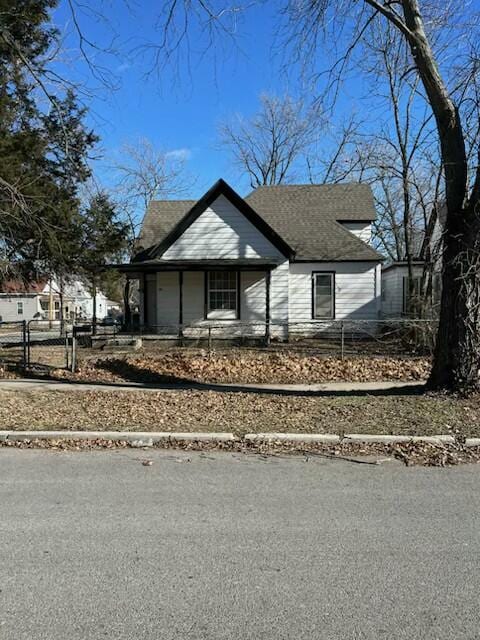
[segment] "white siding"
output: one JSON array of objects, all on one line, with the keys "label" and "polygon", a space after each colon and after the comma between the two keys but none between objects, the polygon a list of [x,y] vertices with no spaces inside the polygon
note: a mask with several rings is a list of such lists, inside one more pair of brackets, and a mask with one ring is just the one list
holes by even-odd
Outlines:
[{"label": "white siding", "polygon": [[241,321],[244,322],[264,324],[265,320],[266,304],[266,280],[264,272],[243,272],[240,279],[241,285]]},{"label": "white siding", "polygon": [[379,303],[378,299],[379,289],[376,280],[376,263],[372,262],[316,263],[290,263],[289,304],[289,321],[293,323],[312,322],[312,297],[312,273],[318,271],[335,272],[335,319],[344,319],[359,320],[364,319],[373,320],[378,318]]},{"label": "white siding", "polygon": [[272,243],[252,224],[224,196],[220,196],[185,231],[162,256],[163,260],[186,259],[223,259],[271,257],[280,257],[280,253]]},{"label": "white siding", "polygon": [[157,308],[157,324],[165,328],[170,327],[178,327],[179,321],[179,276],[178,272],[157,272],[157,294],[156,298]]},{"label": "white siding", "polygon": [[[382,315],[385,317],[400,317],[404,314],[403,305],[403,278],[408,275],[408,267],[405,265],[398,265],[382,272]],[[422,274],[422,267],[414,266],[413,271],[414,277],[420,277]]]},{"label": "white siding", "polygon": [[276,322],[279,325],[289,322],[289,262],[285,261],[272,271],[271,279],[270,315],[272,327],[272,335],[280,337],[286,338],[288,333],[286,327],[275,326]]},{"label": "white siding", "polygon": [[[30,296],[2,294],[0,297],[0,319],[4,322],[14,322],[34,319],[40,311],[40,305],[38,296],[34,295]],[[23,314],[19,315],[17,312],[17,302],[23,302]]]},{"label": "white siding", "polygon": [[[288,263],[276,247],[223,196],[219,196],[185,231],[161,257],[165,260],[188,259],[198,259],[281,258],[282,262],[271,274],[270,315],[272,323],[288,323]],[[245,323],[265,322],[266,287],[265,272],[258,272],[242,272],[240,279],[240,322]],[[219,324],[218,320],[207,321],[204,317],[205,299],[204,272],[185,272],[183,292],[183,312],[184,326],[197,325]],[[157,323],[178,325],[179,288],[178,283],[178,273],[165,273],[158,273],[157,282]]]},{"label": "white siding", "polygon": [[[249,272],[240,273],[240,323],[259,323],[263,327],[257,327],[257,331],[264,332],[266,305],[266,273],[261,271]],[[183,322],[185,326],[231,325],[232,321],[206,320],[204,316],[205,312],[205,280],[204,272],[188,271],[183,274]],[[179,277],[178,272],[157,272],[156,310],[156,321],[160,332],[168,327],[177,327],[179,322]],[[272,272],[271,281],[270,314],[272,323],[285,324],[288,320],[288,262],[285,262]],[[277,335],[283,335],[284,329],[271,327]]]},{"label": "white siding", "polygon": [[371,224],[363,222],[346,222],[341,224],[360,239],[368,244],[370,243],[371,239]]}]

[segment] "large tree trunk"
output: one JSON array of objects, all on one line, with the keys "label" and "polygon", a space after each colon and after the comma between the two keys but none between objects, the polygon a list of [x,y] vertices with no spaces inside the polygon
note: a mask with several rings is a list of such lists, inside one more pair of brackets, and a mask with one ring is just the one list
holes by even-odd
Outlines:
[{"label": "large tree trunk", "polygon": [[471,203],[469,208],[450,218],[450,223],[446,237],[446,245],[443,257],[444,261],[442,284],[442,295],[438,334],[432,371],[427,385],[432,389],[449,389],[464,392],[468,392],[478,388],[480,359],[480,334],[479,330],[480,310],[480,218],[477,212],[478,204]]},{"label": "large tree trunk", "polygon": [[478,386],[478,364],[480,343],[478,333],[478,311],[476,303],[479,295],[479,276],[477,251],[480,227],[477,215],[478,200],[473,198],[468,205],[467,198],[468,194],[467,159],[465,148],[465,140],[459,114],[442,79],[432,50],[425,31],[418,0],[402,0],[405,22],[408,29],[407,39],[436,121],[441,149],[442,161],[445,177],[447,215],[444,236],[444,245],[441,310],[433,366],[428,385],[433,389],[443,388],[454,391],[468,391]]}]

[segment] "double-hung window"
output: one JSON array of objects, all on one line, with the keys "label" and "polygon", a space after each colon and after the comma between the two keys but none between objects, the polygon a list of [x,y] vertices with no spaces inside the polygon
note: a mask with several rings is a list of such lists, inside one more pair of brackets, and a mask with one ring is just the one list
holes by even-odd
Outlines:
[{"label": "double-hung window", "polygon": [[24,311],[24,306],[23,301],[17,301],[17,315],[23,315]]},{"label": "double-hung window", "polygon": [[313,308],[312,312],[313,319],[334,319],[335,315],[335,274],[330,272],[314,272],[312,276],[313,295],[312,296]]},{"label": "double-hung window", "polygon": [[225,319],[230,320],[239,318],[238,290],[239,282],[239,273],[234,271],[212,271],[207,273],[207,283],[206,292],[207,298],[206,303],[207,319]]}]

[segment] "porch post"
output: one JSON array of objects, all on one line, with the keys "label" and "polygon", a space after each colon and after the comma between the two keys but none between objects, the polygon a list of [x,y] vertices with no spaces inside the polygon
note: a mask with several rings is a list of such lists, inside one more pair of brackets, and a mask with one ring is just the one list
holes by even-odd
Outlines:
[{"label": "porch post", "polygon": [[146,327],[148,323],[148,302],[147,283],[146,274],[144,271],[142,279],[143,299],[143,316],[142,321],[143,327]]},{"label": "porch post", "polygon": [[265,340],[267,347],[270,343],[271,336],[270,331],[270,299],[271,277],[271,272],[269,269],[266,273],[266,296],[265,305],[266,303],[265,310]]},{"label": "porch post", "polygon": [[179,337],[183,339],[183,281],[184,277],[183,271],[179,271],[179,328]]}]

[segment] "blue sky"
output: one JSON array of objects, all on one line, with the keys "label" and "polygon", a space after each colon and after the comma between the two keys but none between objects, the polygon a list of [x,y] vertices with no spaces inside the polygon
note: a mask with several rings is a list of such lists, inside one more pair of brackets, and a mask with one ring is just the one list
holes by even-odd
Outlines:
[{"label": "blue sky", "polygon": [[[90,92],[82,98],[89,109],[88,121],[101,138],[99,159],[93,164],[99,182],[108,188],[114,181],[112,166],[121,159],[121,147],[145,137],[163,151],[186,154],[188,172],[197,178],[186,197],[198,197],[221,176],[242,194],[249,192],[249,182],[231,164],[227,155],[218,145],[218,125],[221,120],[238,113],[248,116],[256,111],[260,92],[298,96],[299,74],[295,67],[287,78],[283,65],[282,37],[278,35],[278,9],[281,3],[274,0],[252,2],[239,21],[235,36],[235,46],[228,45],[228,39],[222,38],[223,46],[213,47],[201,56],[199,31],[189,30],[191,58],[189,67],[184,58],[179,64],[148,74],[152,61],[151,56],[141,54],[139,48],[146,43],[159,42],[161,35],[155,28],[155,21],[165,0],[88,0],[84,3],[73,0],[61,0],[52,18],[64,35],[61,69],[63,76],[89,86]],[[349,73],[347,81],[341,86],[333,117],[338,122],[354,113],[364,121],[363,132],[368,133],[392,120],[389,112],[379,102],[369,98],[369,86],[365,85],[361,74],[355,70]],[[112,43],[115,54],[107,54],[85,44],[93,63],[105,67],[118,86],[110,90],[95,78],[80,54],[69,8],[71,2],[97,8],[99,14],[78,12],[77,17],[86,36],[96,46],[107,49]],[[316,69],[325,68],[329,52],[319,48]],[[471,11],[480,11],[480,0],[465,0]],[[469,15],[466,7],[459,15],[461,21]],[[338,36],[341,45],[349,33]]]},{"label": "blue sky", "polygon": [[[71,78],[88,84],[91,94],[83,98],[90,111],[89,121],[101,138],[102,158],[95,162],[95,170],[100,181],[108,187],[112,179],[111,165],[120,157],[122,145],[143,137],[151,140],[154,145],[167,151],[176,151],[188,155],[188,171],[199,178],[188,196],[199,197],[218,177],[223,177],[242,193],[249,191],[248,183],[231,165],[225,152],[218,148],[217,128],[220,120],[236,113],[248,115],[256,110],[260,92],[296,94],[295,83],[288,80],[282,70],[282,61],[272,48],[277,28],[273,2],[249,10],[239,24],[235,47],[217,48],[203,56],[198,55],[193,31],[190,73],[185,60],[181,63],[178,74],[171,68],[147,75],[152,58],[140,54],[138,48],[142,43],[160,40],[152,25],[160,3],[153,0],[142,0],[131,11],[123,1],[115,0],[114,4],[106,1],[101,10],[108,20],[104,21],[87,14],[78,14],[84,32],[92,42],[101,47],[107,47],[114,36],[115,56],[88,49],[95,63],[106,67],[119,85],[115,90],[109,90],[95,79],[78,53],[78,40],[75,35],[67,2],[62,1],[53,18],[64,31],[69,60],[65,64],[65,72]],[[351,93],[345,100],[352,101]]]}]

